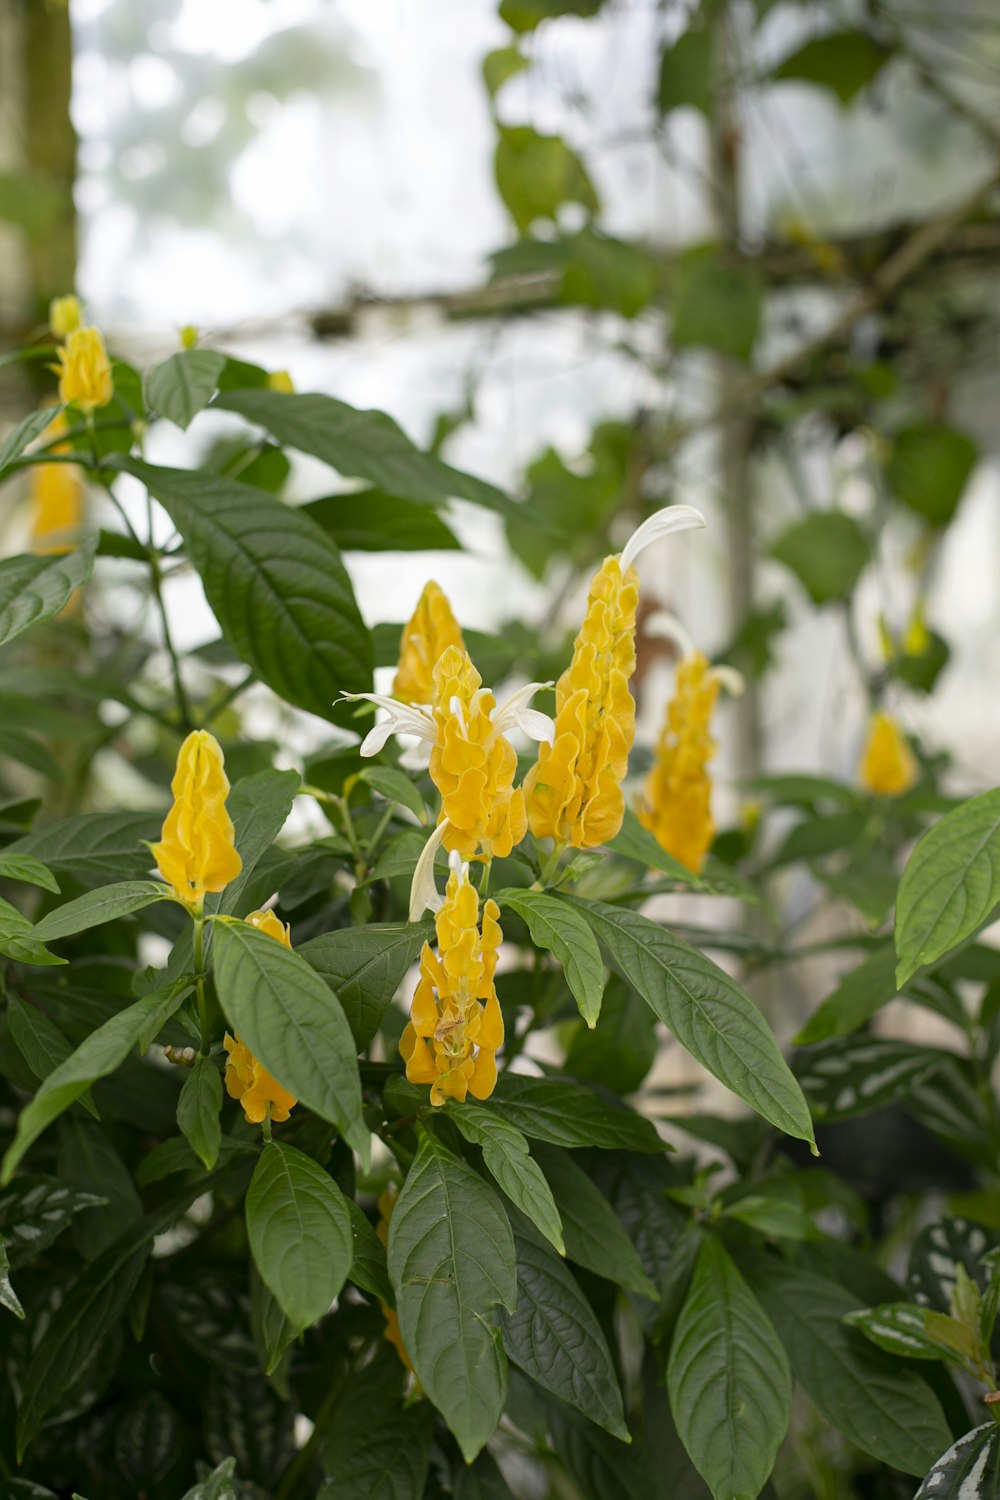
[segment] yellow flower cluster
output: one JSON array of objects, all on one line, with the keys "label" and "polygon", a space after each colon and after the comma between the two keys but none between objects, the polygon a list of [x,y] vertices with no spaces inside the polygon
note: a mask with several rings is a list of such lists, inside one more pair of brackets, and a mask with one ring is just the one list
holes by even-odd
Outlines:
[{"label": "yellow flower cluster", "polygon": [[[225,1083],[228,1094],[241,1103],[248,1122],[258,1124],[267,1118],[276,1123],[285,1122],[297,1101],[293,1095],[276,1081],[239,1038],[226,1032],[223,1044],[228,1055],[225,1070]],[[290,948],[290,929],[271,912],[257,911],[246,917],[246,922]]]},{"label": "yellow flower cluster", "polygon": [[49,324],[52,334],[58,338],[65,338],[82,326],[83,314],[79,299],[73,294],[67,294],[53,299],[50,304],[49,317]]},{"label": "yellow flower cluster", "polygon": [[449,821],[443,837],[445,847],[471,859],[481,847],[486,858],[507,856],[524,836],[527,826],[523,791],[512,786],[518,762],[514,748],[492,720],[496,705],[492,692],[482,688],[480,676],[466,651],[452,644],[440,656],[433,671],[435,740],[430,757],[430,774],[443,800],[439,822]]},{"label": "yellow flower cluster", "polygon": [[918,778],[919,770],[916,759],[896,720],[886,712],[876,712],[872,717],[867,741],[860,764],[859,773],[862,784],[875,795],[894,797],[902,795],[912,787]]},{"label": "yellow flower cluster", "polygon": [[575,642],[572,661],[557,684],[554,744],[540,746],[538,761],[524,781],[529,825],[535,837],[551,837],[584,850],[606,842],[619,832],[624,814],[623,782],[635,729],[634,705],[628,684],[635,665],[635,621],[639,583],[634,567],[628,566],[623,573],[618,556],[608,557],[591,582],[583,626]]},{"label": "yellow flower cluster", "polygon": [[242,861],[235,847],[235,830],[225,804],[231,787],[224,769],[224,756],[218,741],[206,730],[195,731],[188,735],[180,749],[171,788],[175,800],[162,827],[161,841],[150,847],[162,878],[194,913],[200,911],[205,893],[222,891],[242,870]]},{"label": "yellow flower cluster", "polygon": [[[413,1368],[403,1342],[397,1312],[380,1298],[380,1306],[386,1322],[384,1337],[396,1350],[403,1365],[412,1373]],[[389,1224],[398,1195],[398,1186],[391,1181],[377,1200],[380,1217],[376,1226],[376,1234],[383,1247],[387,1249]]]},{"label": "yellow flower cluster", "polygon": [[429,581],[423,591],[413,614],[402,633],[400,656],[393,687],[393,696],[404,703],[433,704],[435,691],[434,670],[437,662],[448,647],[464,650],[462,633],[446,595],[436,582]]},{"label": "yellow flower cluster", "polygon": [[642,824],[653,833],[662,847],[693,872],[699,873],[716,831],[711,812],[712,778],[707,768],[717,749],[710,733],[710,722],[721,684],[703,653],[695,650],[681,661],[677,671],[676,685],[656,747],[656,759],[645,786],[645,795],[637,810]]},{"label": "yellow flower cluster", "polygon": [[[84,492],[81,474],[76,465],[64,463],[38,463],[30,469],[30,489],[33,550],[45,554],[63,553],[71,549],[75,533],[82,523]],[[61,411],[53,419],[43,436],[51,441],[67,432],[66,417]],[[70,452],[69,443],[60,443],[51,450],[58,456]]]},{"label": "yellow flower cluster", "polygon": [[58,351],[59,396],[63,404],[74,403],[86,413],[105,406],[112,400],[114,392],[111,366],[100,331],[95,326],[76,327],[68,333],[65,344]]},{"label": "yellow flower cluster", "polygon": [[494,983],[497,954],[502,939],[497,903],[487,899],[479,926],[479,894],[469,881],[468,868],[454,856],[443,905],[436,915],[437,953],[426,942],[421,955],[420,974],[409,1021],[401,1037],[400,1052],[406,1063],[406,1077],[414,1084],[431,1084],[430,1102],[439,1107],[450,1097],[463,1102],[470,1091],[478,1100],[490,1097],[497,1078],[495,1054],[503,1042],[504,1028]]}]

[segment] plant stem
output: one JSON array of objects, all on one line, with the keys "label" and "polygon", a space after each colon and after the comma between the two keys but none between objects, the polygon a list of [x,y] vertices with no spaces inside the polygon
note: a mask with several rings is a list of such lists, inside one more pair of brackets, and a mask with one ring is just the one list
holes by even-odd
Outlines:
[{"label": "plant stem", "polygon": [[210,1037],[207,1004],[204,986],[203,960],[204,917],[200,911],[194,916],[194,954],[197,1002],[201,1035],[200,1054],[206,1058],[210,1051]]},{"label": "plant stem", "polygon": [[189,700],[183,682],[179,659],[171,635],[169,621],[161,586],[162,576],[159,557],[151,545],[148,550],[153,593],[161,620],[164,642],[171,664],[177,705],[182,723],[186,731],[190,732],[194,727]]}]

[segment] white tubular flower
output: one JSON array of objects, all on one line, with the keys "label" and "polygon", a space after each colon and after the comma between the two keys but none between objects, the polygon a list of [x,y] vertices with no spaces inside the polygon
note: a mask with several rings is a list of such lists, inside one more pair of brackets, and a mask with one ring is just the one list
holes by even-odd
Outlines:
[{"label": "white tubular flower", "polygon": [[702,514],[696,508],[686,505],[677,505],[663,508],[652,515],[638,527],[629,539],[620,555],[620,569],[623,577],[645,548],[662,537],[681,530],[704,527],[706,523]]},{"label": "white tubular flower", "polygon": [[367,734],[360,747],[360,754],[364,757],[369,757],[378,753],[392,734],[407,734],[432,744],[436,737],[435,724],[430,712],[411,704],[400,702],[390,697],[371,693],[341,694],[342,701],[366,700],[387,711],[387,717],[379,721]]},{"label": "white tubular flower", "polygon": [[527,707],[536,692],[554,686],[553,681],[529,683],[513,694],[505,703],[494,708],[489,717],[495,729],[500,733],[507,735],[515,728],[520,728],[533,741],[553,745],[555,728],[553,719],[543,712]]},{"label": "white tubular flower", "polygon": [[434,874],[435,857],[449,827],[448,819],[444,819],[435,828],[423,849],[414,870],[411,887],[408,918],[410,922],[417,922],[426,910],[438,911],[444,902],[437,889]]}]

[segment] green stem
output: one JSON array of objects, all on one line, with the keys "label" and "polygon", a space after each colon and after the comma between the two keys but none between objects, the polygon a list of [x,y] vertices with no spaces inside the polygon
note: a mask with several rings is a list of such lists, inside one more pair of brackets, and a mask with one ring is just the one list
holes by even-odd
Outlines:
[{"label": "green stem", "polygon": [[256,673],[251,669],[240,681],[229,689],[224,695],[208,712],[203,718],[203,727],[207,727],[217,719],[230,705],[237,698],[256,680]]},{"label": "green stem", "polygon": [[552,853],[542,869],[540,877],[540,884],[543,888],[548,886],[557,868],[566,844],[558,839],[554,839]]},{"label": "green stem", "polygon": [[180,663],[171,635],[168,616],[162,591],[162,576],[159,556],[150,545],[149,555],[152,589],[161,621],[165,648],[170,659],[178,710],[185,730],[189,731],[194,728],[190,705],[182,677]]},{"label": "green stem", "polygon": [[264,1118],[262,1122],[262,1132],[265,1143],[270,1143],[272,1138],[271,1103],[269,1100],[266,1106]]},{"label": "green stem", "polygon": [[483,871],[479,891],[480,899],[485,900],[488,894],[493,861],[491,856],[484,860],[483,867]]},{"label": "green stem", "polygon": [[201,1037],[200,1051],[201,1055],[207,1057],[210,1051],[210,1035],[207,1004],[204,985],[203,963],[204,941],[204,915],[199,911],[194,918],[194,954],[197,1002]]}]

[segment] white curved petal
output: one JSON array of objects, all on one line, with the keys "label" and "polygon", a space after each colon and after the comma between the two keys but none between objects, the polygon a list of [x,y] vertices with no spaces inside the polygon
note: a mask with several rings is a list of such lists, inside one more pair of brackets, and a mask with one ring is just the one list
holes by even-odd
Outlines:
[{"label": "white curved petal", "polygon": [[438,911],[443,904],[443,899],[437,890],[434,875],[434,865],[435,857],[449,824],[446,818],[434,830],[425,845],[414,871],[411,886],[409,910],[409,921],[414,922],[420,919],[425,910]]},{"label": "white curved petal", "polygon": [[741,696],[745,690],[745,680],[743,674],[733,667],[726,665],[721,665],[712,668],[712,674],[719,683],[724,691],[735,697]]},{"label": "white curved petal", "polygon": [[668,640],[676,646],[681,656],[686,657],[694,654],[695,648],[693,639],[686,628],[676,616],[666,610],[659,610],[648,617],[644,624],[643,633],[646,638],[656,638]]},{"label": "white curved petal", "polygon": [[667,506],[656,512],[639,526],[628,541],[620,556],[620,567],[623,575],[645,548],[662,537],[677,531],[698,527],[703,527],[706,523],[703,515],[696,508],[686,505]]},{"label": "white curved petal", "polygon": [[359,751],[362,756],[372,756],[382,749],[391,734],[411,734],[432,744],[437,736],[433,720],[427,711],[413,705],[401,703],[390,697],[369,693],[341,694],[342,701],[368,701],[385,710],[387,717],[372,728],[363,741]]},{"label": "white curved petal", "polygon": [[550,717],[527,706],[536,692],[553,686],[552,681],[526,684],[502,704],[494,708],[491,715],[491,722],[499,733],[506,734],[518,727],[532,739],[552,744],[554,739],[554,724]]}]

